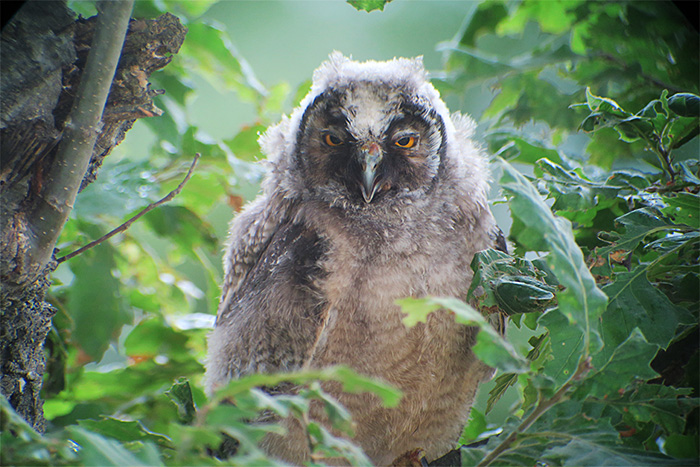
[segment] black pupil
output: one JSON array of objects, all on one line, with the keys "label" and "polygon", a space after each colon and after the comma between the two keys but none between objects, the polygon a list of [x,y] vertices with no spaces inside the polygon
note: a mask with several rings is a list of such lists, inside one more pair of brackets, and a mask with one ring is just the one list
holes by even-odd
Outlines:
[{"label": "black pupil", "polygon": [[335,145],[339,145],[341,142],[340,138],[334,135],[329,135],[329,139],[332,144]]},{"label": "black pupil", "polygon": [[410,138],[408,137],[404,137],[398,140],[398,144],[401,146],[407,146],[410,142]]}]

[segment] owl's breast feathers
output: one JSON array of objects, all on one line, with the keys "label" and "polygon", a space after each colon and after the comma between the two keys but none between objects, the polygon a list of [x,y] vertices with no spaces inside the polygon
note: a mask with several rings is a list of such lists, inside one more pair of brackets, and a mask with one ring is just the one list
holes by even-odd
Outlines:
[{"label": "owl's breast feathers", "polygon": [[[209,385],[218,385],[232,378],[252,373],[296,370],[309,363],[321,338],[326,346],[334,346],[323,334],[331,308],[337,321],[356,321],[357,341],[347,340],[341,345],[361,345],[372,328],[368,321],[399,323],[395,331],[402,335],[401,313],[394,300],[408,296],[445,295],[465,297],[471,277],[469,263],[474,253],[494,243],[490,216],[478,221],[486,221],[486,225],[473,225],[474,219],[462,215],[458,206],[440,202],[440,206],[421,205],[408,207],[403,215],[390,220],[388,214],[348,214],[337,208],[299,209],[299,201],[282,205],[282,212],[263,223],[258,222],[275,203],[271,203],[262,211],[253,206],[235,221],[231,231],[247,228],[247,237],[257,238],[260,245],[241,244],[234,239],[229,251],[228,271],[238,271],[236,279],[225,282],[216,327],[210,340]],[[434,215],[422,215],[424,208],[434,211]],[[353,361],[336,361],[353,366]]]}]

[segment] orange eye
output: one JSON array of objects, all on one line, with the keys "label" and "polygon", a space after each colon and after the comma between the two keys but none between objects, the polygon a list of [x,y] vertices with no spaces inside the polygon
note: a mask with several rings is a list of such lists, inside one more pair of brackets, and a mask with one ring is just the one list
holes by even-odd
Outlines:
[{"label": "orange eye", "polygon": [[414,146],[416,142],[416,138],[412,136],[405,136],[395,141],[395,143],[394,144],[399,147],[404,148],[410,148]]},{"label": "orange eye", "polygon": [[337,136],[330,133],[327,133],[324,138],[325,143],[329,146],[334,147],[335,147],[339,146],[343,144],[343,140]]}]

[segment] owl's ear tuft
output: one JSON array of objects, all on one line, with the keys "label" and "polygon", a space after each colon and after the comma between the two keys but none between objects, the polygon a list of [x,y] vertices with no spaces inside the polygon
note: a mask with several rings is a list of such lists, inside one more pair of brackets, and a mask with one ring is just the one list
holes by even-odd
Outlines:
[{"label": "owl's ear tuft", "polygon": [[401,62],[405,62],[405,66],[411,70],[411,72],[417,76],[421,76],[427,81],[428,79],[427,72],[424,67],[424,63],[422,55],[411,58],[403,58],[397,59]]},{"label": "owl's ear tuft", "polygon": [[351,62],[351,58],[344,56],[340,51],[333,51],[330,55],[328,60],[322,63],[313,73],[313,79],[314,87],[325,88],[330,83],[338,81],[340,75],[342,75],[344,69],[347,64]]},{"label": "owl's ear tuft", "polygon": [[351,57],[347,57],[343,55],[341,51],[334,50],[329,56],[328,63],[333,67],[339,70],[342,66],[344,64],[351,61]]}]

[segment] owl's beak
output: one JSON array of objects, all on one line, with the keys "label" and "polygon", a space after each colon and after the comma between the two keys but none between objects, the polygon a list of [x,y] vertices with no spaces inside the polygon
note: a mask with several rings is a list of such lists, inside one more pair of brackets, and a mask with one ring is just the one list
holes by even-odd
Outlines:
[{"label": "owl's beak", "polygon": [[376,193],[379,186],[377,176],[377,168],[382,159],[382,153],[379,145],[375,143],[372,143],[360,150],[359,158],[362,171],[361,189],[362,195],[366,203],[370,203]]}]

